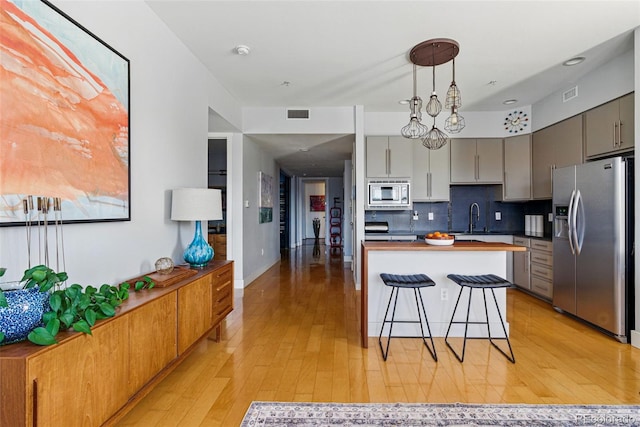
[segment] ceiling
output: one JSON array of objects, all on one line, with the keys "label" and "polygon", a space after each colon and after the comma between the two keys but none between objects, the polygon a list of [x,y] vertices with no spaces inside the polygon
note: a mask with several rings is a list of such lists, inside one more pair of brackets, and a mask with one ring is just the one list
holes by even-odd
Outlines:
[{"label": "ceiling", "polygon": [[[411,97],[412,69],[407,53],[416,44],[431,38],[452,38],[460,44],[460,52],[456,59],[456,81],[462,93],[462,111],[499,111],[533,104],[551,93],[568,87],[583,75],[633,46],[632,30],[640,25],[640,0],[612,1],[505,0],[497,1],[438,1],[434,0],[412,1],[389,0],[385,1],[287,1],[145,0],[150,7],[200,60],[243,107],[306,107],[363,105],[366,112],[407,111],[408,107],[397,102]],[[341,135],[251,135],[252,139],[263,146],[282,164],[288,161],[291,168],[288,172],[301,176],[342,176],[323,169],[322,163],[329,167],[331,156],[338,165],[350,156],[352,137]],[[436,66],[436,89],[442,98],[451,79],[451,65]],[[418,93],[424,100],[430,94],[431,68],[420,68],[418,72]],[[562,67],[562,62],[580,54],[587,59],[577,67]],[[237,55],[233,50],[238,44],[250,47],[249,56]],[[507,107],[502,102],[507,99],[518,99],[517,103]],[[310,155],[317,145],[323,153]],[[314,149],[306,152],[298,151],[305,147]]]}]

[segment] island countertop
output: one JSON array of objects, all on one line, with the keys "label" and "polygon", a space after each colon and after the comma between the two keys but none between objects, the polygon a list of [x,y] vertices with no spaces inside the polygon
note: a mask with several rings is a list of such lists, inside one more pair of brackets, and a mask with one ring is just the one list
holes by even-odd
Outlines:
[{"label": "island countertop", "polygon": [[[386,302],[382,294],[383,285],[379,277],[380,272],[400,274],[427,273],[436,283],[436,289],[430,290],[432,298],[427,298],[427,305],[432,305],[430,314],[434,317],[432,327],[436,336],[443,336],[452,308],[450,300],[442,301],[432,294],[438,295],[442,288],[452,292],[457,291],[446,277],[447,273],[468,274],[496,274],[503,276],[506,271],[506,253],[526,251],[527,247],[505,243],[457,240],[452,245],[444,246],[430,245],[423,241],[362,241],[361,286],[361,329],[362,347],[368,347],[369,329],[378,330]],[[503,311],[506,307],[506,292],[502,291],[498,299]]]},{"label": "island countertop", "polygon": [[459,240],[452,245],[446,246],[430,245],[422,241],[405,242],[401,241],[366,241],[362,242],[362,250],[405,251],[409,250],[414,251],[514,251],[512,252],[527,251],[526,247],[512,244],[497,242],[483,242]]}]

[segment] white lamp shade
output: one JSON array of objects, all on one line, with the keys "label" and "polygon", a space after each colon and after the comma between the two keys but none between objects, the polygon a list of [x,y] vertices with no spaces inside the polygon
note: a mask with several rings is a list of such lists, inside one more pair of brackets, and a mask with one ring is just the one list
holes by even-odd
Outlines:
[{"label": "white lamp shade", "polygon": [[171,220],[180,221],[219,220],[223,219],[222,212],[221,193],[221,189],[191,188],[181,188],[172,190],[172,197]]}]

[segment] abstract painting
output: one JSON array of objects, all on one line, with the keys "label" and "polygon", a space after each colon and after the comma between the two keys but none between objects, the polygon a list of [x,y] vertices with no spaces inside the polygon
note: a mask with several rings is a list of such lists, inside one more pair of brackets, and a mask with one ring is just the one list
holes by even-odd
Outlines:
[{"label": "abstract painting", "polygon": [[323,195],[310,195],[310,211],[325,211],[325,196]]},{"label": "abstract painting", "polygon": [[258,173],[259,197],[258,203],[259,213],[259,223],[263,223],[272,222],[273,214],[273,177],[260,171]]},{"label": "abstract painting", "polygon": [[0,225],[20,225],[40,218],[38,209],[27,210],[22,203],[29,196],[62,199],[61,215],[63,222],[130,221],[130,172],[129,63],[127,59],[61,11],[46,1],[22,0],[0,0],[0,15],[2,30],[0,34]]}]

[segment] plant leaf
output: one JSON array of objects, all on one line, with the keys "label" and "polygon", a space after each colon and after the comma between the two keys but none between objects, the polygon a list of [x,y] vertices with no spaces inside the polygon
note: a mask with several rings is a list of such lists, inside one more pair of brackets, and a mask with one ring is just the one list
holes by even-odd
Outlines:
[{"label": "plant leaf", "polygon": [[43,314],[42,321],[46,324],[53,319],[57,319],[57,315],[54,311],[50,311],[48,312]]},{"label": "plant leaf", "polygon": [[5,336],[3,332],[0,332],[0,342],[2,342],[4,340]]},{"label": "plant leaf", "polygon": [[55,338],[48,330],[43,327],[38,327],[33,330],[27,336],[28,340],[38,345],[49,345],[57,343]]},{"label": "plant leaf", "polygon": [[83,332],[87,334],[92,335],[90,327],[88,323],[84,320],[79,320],[73,324],[73,328],[74,330],[79,332]]},{"label": "plant leaf", "polygon": [[104,302],[106,303],[102,303],[99,305],[100,309],[106,316],[111,317],[115,315],[115,310],[113,306],[108,303]]},{"label": "plant leaf", "polygon": [[66,296],[73,300],[74,299],[76,298],[78,293],[78,289],[76,289],[75,286],[75,285],[68,288],[64,291]]},{"label": "plant leaf", "polygon": [[62,303],[62,299],[59,293],[55,292],[49,297],[49,303],[51,307],[52,311],[57,312],[60,308]]},{"label": "plant leaf", "polygon": [[97,317],[96,311],[90,308],[85,311],[84,315],[86,320],[89,325],[89,326],[93,327],[96,321]]},{"label": "plant leaf", "polygon": [[145,283],[142,281],[137,281],[135,284],[135,291],[139,291],[140,290],[144,287]]},{"label": "plant leaf", "polygon": [[56,318],[54,318],[49,320],[46,324],[45,328],[51,335],[55,337],[57,334],[59,330],[60,326],[60,320]]},{"label": "plant leaf", "polygon": [[0,292],[0,307],[8,307],[8,303],[5,296],[3,291],[1,289]]},{"label": "plant leaf", "polygon": [[70,313],[68,312],[63,314],[58,318],[62,321],[61,322],[65,325],[66,328],[72,327],[71,326],[74,320],[74,316]]}]

